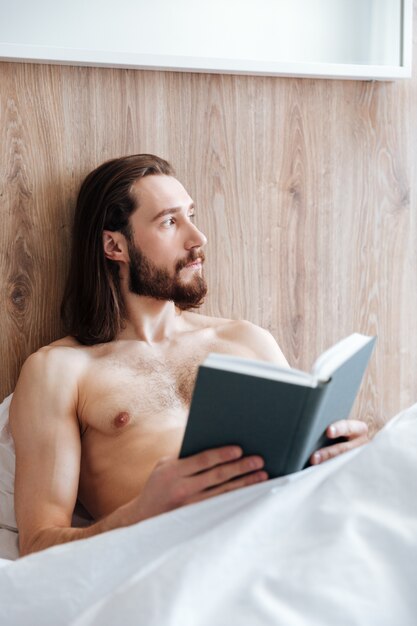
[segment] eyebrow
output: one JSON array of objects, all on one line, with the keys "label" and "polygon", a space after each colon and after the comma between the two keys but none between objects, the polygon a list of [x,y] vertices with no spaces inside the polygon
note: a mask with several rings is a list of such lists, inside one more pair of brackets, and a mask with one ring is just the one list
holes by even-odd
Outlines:
[{"label": "eyebrow", "polygon": [[[174,214],[180,212],[183,208],[179,206],[180,207],[173,207],[165,209],[159,212],[151,221],[153,222],[157,220],[166,215]],[[192,203],[188,206],[188,210],[190,209],[194,209],[195,207],[194,203]]]}]

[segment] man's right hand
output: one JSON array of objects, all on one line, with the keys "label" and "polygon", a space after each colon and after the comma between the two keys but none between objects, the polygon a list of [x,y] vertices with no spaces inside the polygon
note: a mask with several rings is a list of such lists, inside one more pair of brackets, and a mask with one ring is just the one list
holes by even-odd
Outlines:
[{"label": "man's right hand", "polygon": [[130,523],[143,520],[174,509],[184,505],[193,503],[246,486],[267,480],[268,474],[262,470],[264,462],[260,456],[251,456],[243,457],[241,448],[232,445],[220,448],[212,449],[181,459],[167,457],[160,460],[152,472],[140,496],[127,505],[135,520]]}]

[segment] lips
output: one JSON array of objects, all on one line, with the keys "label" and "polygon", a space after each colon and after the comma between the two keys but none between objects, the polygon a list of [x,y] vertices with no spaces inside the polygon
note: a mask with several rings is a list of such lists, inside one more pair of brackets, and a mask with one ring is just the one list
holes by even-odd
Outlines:
[{"label": "lips", "polygon": [[184,269],[201,269],[205,261],[205,256],[203,251],[199,250],[200,251],[195,250],[190,252],[190,254],[186,258],[179,261],[176,266],[176,271],[179,272]]}]

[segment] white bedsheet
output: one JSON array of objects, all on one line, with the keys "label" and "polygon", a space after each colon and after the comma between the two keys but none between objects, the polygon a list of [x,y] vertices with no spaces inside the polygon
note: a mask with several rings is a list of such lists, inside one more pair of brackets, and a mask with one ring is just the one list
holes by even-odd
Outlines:
[{"label": "white bedsheet", "polygon": [[116,530],[90,539],[56,547],[19,560],[0,569],[0,624],[86,625],[143,624],[149,626],[256,626],[261,625],[306,626],[353,626],[415,626],[417,618],[417,409],[416,404],[384,428],[369,445],[287,479],[278,479],[169,513],[128,528]]}]

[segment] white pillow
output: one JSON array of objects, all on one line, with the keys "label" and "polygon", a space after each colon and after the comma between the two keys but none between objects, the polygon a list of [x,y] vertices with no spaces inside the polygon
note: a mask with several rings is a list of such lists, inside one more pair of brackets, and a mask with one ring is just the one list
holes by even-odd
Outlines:
[{"label": "white pillow", "polygon": [[[13,393],[3,400],[0,406],[0,528],[4,528],[17,531],[17,525],[15,516],[14,501],[15,457],[14,443],[10,431],[8,417],[9,419],[9,409]],[[74,512],[71,526],[80,527],[91,524],[92,519],[79,502],[77,502]]]},{"label": "white pillow", "polygon": [[14,508],[14,488],[15,466],[15,455],[14,444],[10,432],[8,419],[9,415],[9,409],[13,393],[3,400],[0,406],[0,527],[17,530]]}]

